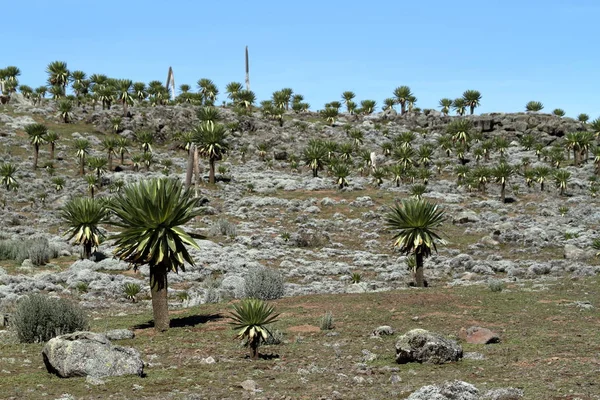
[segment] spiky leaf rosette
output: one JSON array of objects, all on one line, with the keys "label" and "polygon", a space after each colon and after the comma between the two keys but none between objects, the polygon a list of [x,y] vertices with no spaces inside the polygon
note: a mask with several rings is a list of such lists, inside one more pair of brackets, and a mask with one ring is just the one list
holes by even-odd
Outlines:
[{"label": "spiky leaf rosette", "polygon": [[386,222],[389,229],[394,232],[394,246],[399,248],[402,253],[422,253],[425,258],[432,254],[432,250],[437,251],[436,242],[445,243],[439,235],[434,229],[442,224],[445,220],[445,215],[444,210],[426,200],[413,198],[403,200],[398,204],[392,206],[386,217]]},{"label": "spiky leaf rosette", "polygon": [[105,221],[107,217],[107,212],[104,201],[90,198],[77,197],[72,199],[65,204],[61,211],[61,218],[66,221],[69,227],[65,234],[69,240],[74,239],[75,244],[90,244],[94,247],[99,246],[100,240],[103,236],[99,229],[99,225]]},{"label": "spiky leaf rosette", "polygon": [[115,239],[116,248],[114,252],[116,256],[125,261],[135,265],[148,264],[151,268],[161,263],[165,264],[167,269],[176,272],[180,268],[184,270],[184,262],[194,266],[194,261],[187,250],[186,245],[199,249],[198,245],[191,237],[200,237],[186,232],[180,227],[201,213],[197,208],[199,199],[193,197],[193,193],[185,189],[182,183],[178,180],[163,178],[159,179],[155,178],[128,185],[115,196],[108,204],[108,208],[117,219],[110,224],[123,228],[121,232],[115,235],[110,239]]},{"label": "spiky leaf rosette", "polygon": [[275,322],[279,314],[274,314],[274,307],[259,299],[246,299],[238,303],[233,305],[234,310],[231,314],[233,329],[237,330],[237,337],[241,339],[247,338],[249,344],[250,343],[261,340],[265,340],[269,337],[270,333],[266,325]]}]

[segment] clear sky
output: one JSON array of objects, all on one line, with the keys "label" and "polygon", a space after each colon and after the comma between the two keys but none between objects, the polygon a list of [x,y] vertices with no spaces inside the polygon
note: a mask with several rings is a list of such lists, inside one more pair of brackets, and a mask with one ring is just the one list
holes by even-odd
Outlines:
[{"label": "clear sky", "polygon": [[482,92],[482,105],[476,113],[522,111],[529,100],[543,101],[547,112],[562,107],[570,117],[586,112],[592,119],[600,116],[600,53],[597,48],[600,31],[600,0],[483,0],[441,1],[437,0],[323,1],[230,1],[172,0],[168,1],[108,0],[21,0],[2,4],[2,45],[0,49],[0,68],[14,64],[23,71],[19,82],[35,87],[46,83],[45,67],[54,60],[66,61],[69,68],[137,81],[165,80],[169,66],[173,67],[176,85],[186,83],[195,87],[199,78],[211,78],[221,91],[218,101],[225,99],[224,86],[231,81],[244,82],[244,46],[250,48],[251,88],[261,100],[268,99],[273,91],[289,87],[302,94],[313,109],[320,109],[327,102],[339,99],[344,90],[354,90],[358,100],[373,99],[381,105],[397,86],[408,85],[418,99],[417,107],[436,108],[441,97],[459,98],[467,88]]}]

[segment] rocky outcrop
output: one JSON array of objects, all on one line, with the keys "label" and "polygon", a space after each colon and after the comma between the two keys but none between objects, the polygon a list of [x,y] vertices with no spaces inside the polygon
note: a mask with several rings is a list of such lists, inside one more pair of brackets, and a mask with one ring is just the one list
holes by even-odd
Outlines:
[{"label": "rocky outcrop", "polygon": [[71,334],[58,336],[48,341],[42,351],[43,359],[48,372],[53,373],[63,378],[88,376],[99,377],[130,375],[143,376],[144,364],[139,353],[135,349],[121,346],[114,346],[106,336],[90,332],[76,332]]},{"label": "rocky outcrop", "polygon": [[[563,136],[567,133],[587,130],[584,124],[571,118],[559,117],[551,114],[533,113],[491,113],[463,117],[472,121],[474,130],[478,132],[487,133],[493,136],[500,135],[510,138],[515,138],[527,134],[531,134],[538,138],[545,137],[547,141]],[[398,116],[394,119],[396,123],[405,125],[409,129],[423,130],[431,132],[443,132],[445,128],[452,120],[460,117],[441,115],[437,110],[425,110],[421,113],[409,113]]]},{"label": "rocky outcrop", "polygon": [[523,396],[523,391],[515,388],[504,388],[489,390],[481,396],[479,390],[473,385],[463,381],[456,380],[442,383],[443,384],[425,386],[414,392],[406,400],[520,400]]},{"label": "rocky outcrop", "polygon": [[425,386],[413,393],[408,398],[408,400],[479,400],[480,398],[478,389],[474,386],[466,382],[455,380],[457,381],[446,382],[439,385],[431,385]]},{"label": "rocky outcrop", "polygon": [[457,361],[461,359],[463,355],[463,349],[458,343],[439,334],[421,329],[414,329],[401,336],[396,344],[396,362],[402,364],[412,362],[440,364]]}]

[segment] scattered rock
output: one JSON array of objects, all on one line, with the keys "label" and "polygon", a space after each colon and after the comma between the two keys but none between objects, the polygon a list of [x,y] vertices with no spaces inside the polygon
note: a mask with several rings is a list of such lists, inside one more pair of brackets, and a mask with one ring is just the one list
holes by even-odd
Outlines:
[{"label": "scattered rock", "polygon": [[589,256],[588,252],[575,246],[576,245],[569,244],[565,244],[563,254],[564,258],[568,260],[584,260],[588,258]]},{"label": "scattered rock", "polygon": [[385,326],[380,326],[373,330],[372,335],[373,336],[378,336],[392,335],[394,334],[394,330],[391,326],[383,325]]},{"label": "scattered rock", "polygon": [[588,301],[575,301],[575,302],[564,304],[567,306],[574,306],[582,310],[590,310],[594,309],[594,306]]},{"label": "scattered rock", "polygon": [[480,219],[478,215],[473,211],[463,211],[454,216],[452,220],[454,224],[456,224],[475,223],[480,221]]},{"label": "scattered rock", "polygon": [[466,360],[477,360],[475,361],[485,360],[486,358],[482,353],[474,352],[465,352],[463,355],[463,359]]},{"label": "scattered rock", "polygon": [[257,389],[257,383],[253,380],[247,380],[245,381],[244,381],[240,384],[241,388],[248,391],[255,392]]},{"label": "scattered rock", "polygon": [[411,362],[430,363],[439,364],[457,361],[461,359],[463,355],[462,347],[457,343],[437,333],[430,332],[422,329],[414,329],[401,336],[396,344],[396,362],[402,364]]},{"label": "scattered rock", "polygon": [[135,336],[134,332],[127,329],[115,329],[113,330],[107,331],[104,335],[110,340],[116,340],[133,339]]},{"label": "scattered rock", "polygon": [[109,376],[134,375],[143,376],[144,363],[136,349],[119,346],[115,346],[103,335],[91,332],[76,332],[71,334],[62,335],[49,340],[44,347],[42,353],[47,370],[63,378],[82,376],[104,377]]},{"label": "scattered rock", "polygon": [[500,342],[500,338],[498,334],[486,328],[478,327],[474,326],[467,329],[465,328],[461,328],[459,335],[460,338],[468,343],[473,344],[487,344],[498,343]]},{"label": "scattered rock", "polygon": [[377,354],[375,354],[369,351],[370,350],[363,349],[362,352],[362,361],[366,363],[375,361],[377,358]]},{"label": "scattered rock", "polygon": [[91,385],[96,386],[104,385],[105,383],[106,382],[101,379],[93,376],[90,376],[88,375],[85,380],[86,382],[87,383]]},{"label": "scattered rock", "polygon": [[406,400],[479,400],[479,390],[474,386],[466,382],[456,380],[454,381],[448,382],[438,385],[431,385],[425,386],[410,395]]}]

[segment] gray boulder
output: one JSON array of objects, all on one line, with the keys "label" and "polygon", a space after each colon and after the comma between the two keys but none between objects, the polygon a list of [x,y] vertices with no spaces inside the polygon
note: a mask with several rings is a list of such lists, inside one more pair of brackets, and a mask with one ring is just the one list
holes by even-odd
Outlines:
[{"label": "gray boulder", "polygon": [[44,362],[48,371],[63,378],[87,376],[100,377],[128,375],[135,375],[142,376],[144,364],[139,353],[135,349],[126,347],[112,345],[109,339],[104,335],[91,332],[76,332],[71,334],[62,335],[49,340],[44,347],[42,353]]},{"label": "gray boulder", "polygon": [[403,364],[412,362],[441,364],[460,360],[463,355],[463,349],[458,343],[439,334],[421,329],[414,329],[401,336],[396,344],[396,363]]},{"label": "gray boulder", "polygon": [[443,384],[437,385],[431,385],[425,386],[414,392],[406,400],[479,400],[479,390],[474,386],[465,382],[456,380],[454,381],[444,382]]},{"label": "gray boulder", "polygon": [[575,246],[571,244],[565,244],[564,249],[564,258],[568,260],[583,260],[588,259],[590,255],[586,251]]},{"label": "gray boulder", "polygon": [[453,219],[453,223],[456,224],[475,223],[480,221],[478,214],[473,211],[469,210],[468,210],[461,212],[454,216]]}]

